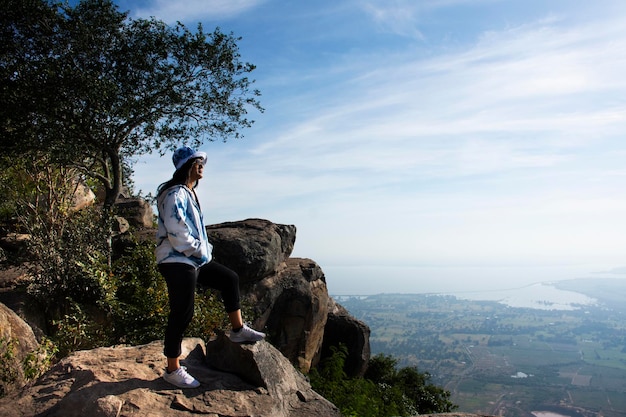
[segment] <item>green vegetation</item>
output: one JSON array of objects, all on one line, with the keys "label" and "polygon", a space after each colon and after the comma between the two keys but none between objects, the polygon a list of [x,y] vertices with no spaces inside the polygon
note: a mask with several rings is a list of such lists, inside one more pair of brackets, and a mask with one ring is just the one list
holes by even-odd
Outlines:
[{"label": "green vegetation", "polygon": [[[60,357],[76,350],[119,344],[138,345],[162,338],[169,310],[166,283],[158,271],[154,255],[154,246],[152,242],[134,242],[121,256],[114,260],[111,268],[92,256],[87,258],[89,263],[83,263],[77,280],[81,282],[89,281],[91,288],[87,297],[65,297],[63,313],[51,316],[51,337],[58,348]],[[208,340],[218,328],[225,329],[225,316],[221,302],[215,293],[196,294],[195,317],[186,333]],[[46,300],[53,300],[53,296],[47,297],[39,288],[40,301],[49,312],[53,309]],[[67,275],[64,283],[71,283],[74,276]],[[59,312],[58,306],[55,306],[54,312]],[[97,298],[91,295],[98,294]]]},{"label": "green vegetation", "polygon": [[0,397],[7,395],[7,386],[16,382],[21,375],[26,382],[35,380],[48,370],[57,352],[55,345],[48,338],[43,338],[39,346],[35,351],[28,353],[22,361],[21,366],[15,367],[16,351],[19,340],[12,338],[0,337]]},{"label": "green vegetation", "polygon": [[0,337],[0,397],[6,395],[6,386],[15,382],[19,376],[18,371],[13,365],[13,363],[15,356],[15,345],[19,342],[15,339],[11,339],[3,337]]},{"label": "green vegetation", "polygon": [[458,408],[449,401],[450,393],[430,383],[430,375],[426,373],[419,373],[415,367],[407,367],[397,370],[397,360],[390,356],[376,355],[370,359],[366,375],[362,378],[348,378],[343,370],[347,353],[344,346],[332,349],[333,355],[325,360],[318,369],[313,369],[310,375],[312,385],[314,389],[337,406],[344,416],[366,417],[401,416],[408,416],[420,414],[448,412]]},{"label": "green vegetation", "polygon": [[[451,296],[388,294],[365,297],[340,298],[339,302],[355,316],[371,326],[371,352],[390,354],[397,358],[401,366],[416,366],[430,374],[434,382],[451,392],[451,400],[463,411],[522,416],[531,411],[550,410],[565,415],[575,415],[576,408],[609,417],[626,417],[623,405],[626,392],[626,328],[624,302],[626,282],[618,280],[594,281],[603,292],[610,295],[610,303],[569,311],[559,311],[513,308],[498,303],[461,300]],[[574,281],[566,281],[568,290],[577,288]],[[592,287],[588,283],[580,282],[582,289]]]}]

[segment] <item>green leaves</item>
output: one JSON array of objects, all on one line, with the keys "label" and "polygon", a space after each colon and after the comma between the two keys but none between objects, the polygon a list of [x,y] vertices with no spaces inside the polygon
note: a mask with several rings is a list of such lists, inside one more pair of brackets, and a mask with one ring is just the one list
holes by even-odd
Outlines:
[{"label": "green leaves", "polygon": [[312,369],[310,376],[312,385],[314,389],[338,407],[343,415],[365,417],[406,416],[429,413],[439,413],[452,411],[458,407],[449,401],[450,393],[430,383],[430,375],[426,373],[419,373],[416,368],[412,367],[397,369],[397,360],[390,356],[379,354],[370,359],[367,372],[363,378],[347,378],[343,368],[347,354],[345,346],[337,348],[332,348],[332,355],[324,360],[318,369]]},{"label": "green leaves", "polygon": [[218,28],[207,34],[199,24],[195,32],[180,24],[171,27],[155,19],[131,19],[109,0],[83,0],[73,7],[67,4],[56,4],[42,0],[12,0],[13,10],[2,18],[7,47],[0,54],[1,94],[2,102],[11,104],[0,110],[0,143],[5,151],[17,154],[35,150],[48,152],[51,158],[64,164],[81,166],[88,175],[101,181],[106,191],[106,207],[114,202],[125,176],[133,171],[123,172],[123,166],[130,167],[135,156],[185,143],[196,148],[206,141],[223,140],[240,137],[240,130],[254,123],[246,117],[250,109],[263,110],[258,101],[259,91],[250,89],[253,82],[246,76],[256,67],[241,60],[235,35],[222,33]]}]

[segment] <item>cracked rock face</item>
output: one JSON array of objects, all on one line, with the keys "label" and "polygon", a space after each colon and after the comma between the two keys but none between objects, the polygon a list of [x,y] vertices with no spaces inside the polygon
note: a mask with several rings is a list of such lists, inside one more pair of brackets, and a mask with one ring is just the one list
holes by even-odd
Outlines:
[{"label": "cracked rock face", "polygon": [[252,327],[265,330],[270,341],[295,366],[305,374],[331,353],[330,346],[337,346],[342,343],[348,346],[346,373],[350,376],[363,376],[370,355],[369,342],[369,328],[363,323],[353,318],[345,310],[339,315],[329,310],[338,306],[329,295],[323,269],[312,259],[290,257],[296,240],[296,226],[277,224],[261,219],[248,219],[240,221],[207,226],[208,239],[213,243],[215,259],[239,273],[243,300],[254,309],[257,317]]},{"label": "cracked rock face", "polygon": [[201,339],[189,338],[183,341],[183,363],[191,374],[202,383],[197,389],[179,389],[165,382],[161,377],[165,364],[162,342],[154,342],[143,346],[102,348],[77,352],[64,359],[33,385],[12,396],[0,400],[0,413],[6,417],[40,415],[66,417],[178,416],[197,414],[213,416],[274,416],[279,417],[340,416],[336,407],[316,393],[280,352],[264,341],[251,345],[234,344],[223,334],[206,344]]}]

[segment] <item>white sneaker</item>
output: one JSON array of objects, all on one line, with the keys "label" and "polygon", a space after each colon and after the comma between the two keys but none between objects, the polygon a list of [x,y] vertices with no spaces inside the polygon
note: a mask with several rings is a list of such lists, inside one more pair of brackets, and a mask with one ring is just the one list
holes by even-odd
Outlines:
[{"label": "white sneaker", "polygon": [[259,332],[251,328],[244,324],[243,328],[236,332],[233,330],[230,331],[230,341],[237,343],[253,343],[261,340],[265,338],[265,333]]},{"label": "white sneaker", "polygon": [[163,375],[163,379],[168,382],[180,388],[195,388],[199,386],[200,382],[198,381],[187,372],[185,367],[179,367],[178,369],[168,374],[167,369]]}]

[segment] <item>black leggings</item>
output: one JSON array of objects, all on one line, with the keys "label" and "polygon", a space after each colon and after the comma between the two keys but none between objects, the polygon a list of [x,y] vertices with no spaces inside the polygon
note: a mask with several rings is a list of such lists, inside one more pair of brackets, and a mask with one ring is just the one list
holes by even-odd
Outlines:
[{"label": "black leggings", "polygon": [[181,345],[184,333],[192,319],[194,311],[194,298],[197,283],[220,291],[227,314],[240,309],[239,277],[237,273],[215,261],[211,262],[197,269],[190,265],[181,263],[165,263],[159,264],[159,270],[167,282],[170,311],[164,341],[164,354],[169,358],[175,358],[181,355]]}]

